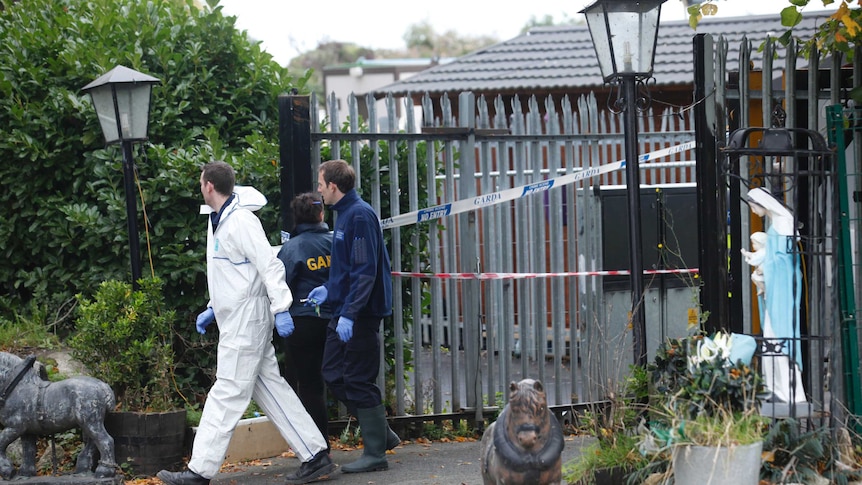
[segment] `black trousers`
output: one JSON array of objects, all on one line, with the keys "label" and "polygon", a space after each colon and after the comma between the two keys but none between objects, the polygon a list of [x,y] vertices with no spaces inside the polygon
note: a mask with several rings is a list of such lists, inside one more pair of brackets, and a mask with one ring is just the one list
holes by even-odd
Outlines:
[{"label": "black trousers", "polygon": [[282,362],[282,375],[293,388],[324,437],[328,441],[328,410],[326,400],[326,389],[322,373],[322,365],[328,320],[310,316],[294,316],[295,330],[288,338],[280,338],[280,346],[286,356]]},{"label": "black trousers", "polygon": [[346,405],[350,413],[356,415],[356,410],[377,407],[382,401],[381,391],[376,384],[380,366],[380,349],[379,330],[382,318],[358,318],[354,323],[352,338],[346,343],[341,341],[336,331],[338,318],[336,317],[329,322],[324,353],[323,370],[324,379],[333,396]]}]

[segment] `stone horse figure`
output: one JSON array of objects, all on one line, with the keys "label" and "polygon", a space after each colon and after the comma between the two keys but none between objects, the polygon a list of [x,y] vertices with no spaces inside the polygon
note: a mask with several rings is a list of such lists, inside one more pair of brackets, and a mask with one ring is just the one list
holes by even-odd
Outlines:
[{"label": "stone horse figure", "polygon": [[562,460],[561,455],[564,445],[562,430],[555,416],[547,407],[546,395],[541,382],[533,379],[524,379],[519,382],[511,382],[509,400],[495,422],[490,424],[483,434],[480,460],[484,485],[541,485],[560,484],[562,479]]},{"label": "stone horse figure", "polygon": [[[15,469],[6,454],[7,446],[20,437],[22,445],[22,463],[18,471],[17,477],[33,477],[35,473],[36,437],[50,435],[76,427],[81,428],[84,446],[77,459],[75,473],[94,473],[96,478],[113,477],[116,473],[113,439],[103,426],[106,413],[114,408],[115,398],[112,390],[105,382],[90,377],[78,376],[55,382],[51,382],[41,377],[33,368],[34,356],[22,359],[10,353],[0,352],[0,425],[4,426],[0,434],[0,477],[7,480],[13,476]],[[98,463],[94,462],[98,451]]]}]

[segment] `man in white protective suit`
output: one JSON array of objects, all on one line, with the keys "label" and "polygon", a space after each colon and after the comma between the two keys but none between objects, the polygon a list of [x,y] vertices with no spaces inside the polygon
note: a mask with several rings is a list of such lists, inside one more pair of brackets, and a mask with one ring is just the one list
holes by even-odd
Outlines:
[{"label": "man in white protective suit", "polygon": [[257,402],[302,462],[299,468],[286,476],[286,484],[304,484],[327,477],[335,468],[327,452],[327,443],[294,391],[280,374],[272,341],[273,320],[279,334],[285,338],[293,332],[294,324],[288,310],[292,303],[292,294],[285,281],[284,265],[277,258],[254,211],[266,204],[266,197],[251,187],[235,187],[235,173],[231,166],[223,162],[210,162],[202,168],[200,186],[204,201],[211,211],[207,237],[207,276],[210,301],[206,309],[197,317],[196,328],[202,335],[213,321],[217,321],[219,332],[216,379],[207,396],[187,470],[180,472],[160,471],[156,476],[168,485],[206,485],[219,472],[234,430],[252,398]]}]

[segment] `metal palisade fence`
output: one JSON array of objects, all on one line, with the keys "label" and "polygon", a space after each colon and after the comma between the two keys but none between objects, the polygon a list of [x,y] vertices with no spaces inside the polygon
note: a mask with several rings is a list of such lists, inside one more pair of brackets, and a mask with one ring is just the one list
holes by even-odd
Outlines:
[{"label": "metal palisade fence", "polygon": [[[360,193],[378,212],[391,248],[394,295],[393,318],[385,324],[387,335],[379,383],[395,415],[407,419],[482,419],[505,403],[509,381],[531,376],[544,382],[549,403],[556,411],[605,399],[633,362],[629,314],[631,299],[615,239],[626,230],[626,215],[613,208],[624,184],[622,116],[601,108],[594,95],[540,99],[525,93],[506,106],[501,96],[490,100],[467,92],[432,99],[427,93],[415,107],[411,99],[351,97],[342,111],[333,94],[324,113],[310,110],[312,175],[323,160],[345,158],[361,175]],[[638,116],[642,189],[655,232],[644,246],[656,256],[645,261],[647,334],[650,355],[664,338],[681,336],[700,323],[696,200],[689,197],[695,186],[695,117],[691,108],[655,107]],[[793,41],[784,48],[769,40],[762,46],[746,39],[736,47],[707,36],[710,70],[694,106],[708,104],[715,154],[727,144],[727,133],[740,126],[793,126],[802,120],[810,130],[824,131],[824,105],[842,102],[840,89],[845,75],[838,62],[821,72],[815,50],[805,70],[798,69],[799,49]],[[834,409],[842,397],[841,383],[824,382],[839,362],[833,314],[826,310],[827,319],[812,327],[828,348],[813,350],[805,378],[818,409]],[[816,294],[828,308],[835,292],[824,279]],[[747,281],[749,269],[731,257],[730,272]],[[747,333],[756,327],[754,312],[746,310],[740,318]],[[749,177],[748,168],[756,163],[743,156],[739,177]],[[739,199],[729,199],[727,210],[749,211]],[[773,66],[774,50],[785,49],[784,66]],[[751,302],[750,285],[740,285],[742,301]],[[751,57],[761,48],[764,54],[755,62]]]},{"label": "metal palisade fence", "polygon": [[[442,99],[442,116],[434,117],[431,100],[425,97],[421,111],[390,97],[383,100],[349,98],[343,131],[312,133],[312,164],[315,168],[325,157],[346,159],[375,186],[359,190],[381,215],[381,223],[390,239],[394,283],[393,350],[381,379],[397,415],[429,415],[462,414],[499,406],[510,381],[532,376],[545,383],[550,404],[557,407],[602,397],[600,391],[584,396],[586,379],[576,354],[585,334],[608,337],[590,328],[608,319],[601,294],[601,240],[599,200],[593,188],[624,185],[623,136],[618,115],[598,110],[595,96],[563,101],[559,110],[551,100],[530,99],[525,113],[516,99],[509,117],[499,97],[491,111],[485,99],[462,92],[458,104],[463,112],[454,114],[448,99]],[[646,183],[660,186],[690,183],[695,179],[691,157],[692,123],[688,115],[647,111],[640,119],[641,165]],[[609,355],[591,358],[609,365],[622,359]],[[614,335],[618,347],[625,345],[624,335]],[[321,126],[317,115],[311,113],[311,126]],[[338,119],[341,114],[330,108],[328,119]],[[361,102],[368,118],[358,117]],[[376,113],[381,104],[386,116]],[[617,327],[625,334],[625,321]]]}]

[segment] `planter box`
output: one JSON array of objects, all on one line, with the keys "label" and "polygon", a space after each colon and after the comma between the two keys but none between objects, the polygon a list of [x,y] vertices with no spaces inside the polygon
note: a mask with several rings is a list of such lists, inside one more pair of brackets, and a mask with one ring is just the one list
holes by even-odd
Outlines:
[{"label": "planter box", "polygon": [[[291,449],[276,428],[266,416],[247,419],[241,419],[237,425],[226,453],[226,462],[231,463],[278,456]],[[192,428],[192,433],[196,432],[197,428]]]},{"label": "planter box", "polygon": [[152,476],[162,469],[176,470],[182,468],[185,451],[184,445],[187,428],[186,421],[186,410],[158,413],[110,412],[105,417],[105,427],[114,440],[115,454],[118,465],[128,464],[135,476]]},{"label": "planter box", "polygon": [[680,485],[757,485],[759,481],[759,473],[761,466],[762,441],[751,444],[728,447],[715,447],[686,445],[675,447],[673,454],[673,465],[675,484]]}]

